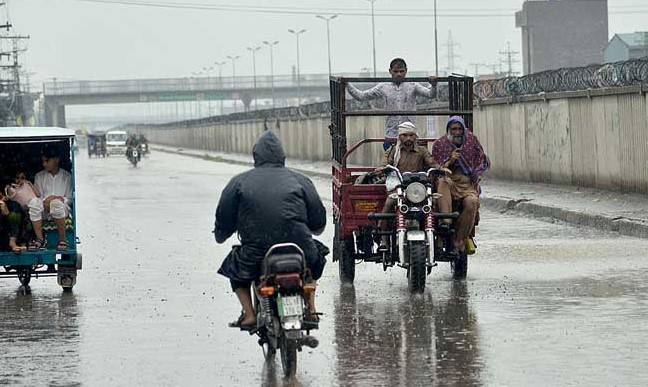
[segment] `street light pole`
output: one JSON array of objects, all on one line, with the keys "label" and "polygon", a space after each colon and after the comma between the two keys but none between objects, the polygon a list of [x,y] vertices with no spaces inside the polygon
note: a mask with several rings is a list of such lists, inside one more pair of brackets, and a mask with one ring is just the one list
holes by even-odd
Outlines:
[{"label": "street light pole", "polygon": [[271,42],[267,41],[263,41],[263,45],[264,44],[269,47],[270,55],[270,76],[271,86],[272,104],[272,108],[275,109],[275,100],[274,79],[274,74],[273,53],[273,47],[279,43],[279,41],[275,41]]},{"label": "street light pole", "polygon": [[[228,62],[224,61],[220,61],[222,62],[215,62],[215,65],[218,66],[219,70],[218,77],[219,85],[221,89],[223,88],[222,73],[222,67]],[[220,103],[220,115],[223,115],[223,99],[221,94]]]},{"label": "street light pole", "polygon": [[258,110],[257,87],[256,72],[256,66],[255,55],[257,51],[261,49],[261,47],[247,47],[248,48],[246,49],[252,53],[253,69],[253,82],[254,94],[255,110]]},{"label": "street light pole", "polygon": [[376,77],[376,71],[377,67],[376,62],[376,48],[375,27],[375,9],[374,5],[377,0],[365,0],[367,1],[371,4],[371,8],[372,28],[372,35],[373,57],[373,76]]},{"label": "street light pole", "polygon": [[338,17],[339,16],[335,14],[328,17],[318,15],[315,16],[320,19],[325,20],[326,24],[327,32],[327,39],[328,59],[328,68],[329,78],[330,78],[332,74],[331,57],[331,51],[330,30],[330,21]]},{"label": "street light pole", "polygon": [[435,74],[438,78],[439,74],[439,70],[438,51],[438,39],[437,18],[437,0],[434,0],[434,28],[435,50]]},{"label": "street light pole", "polygon": [[[232,64],[232,90],[234,93],[235,81],[235,61],[240,58],[240,54],[236,56],[227,56],[227,58],[231,60]],[[237,107],[236,98],[234,98],[233,101],[234,112],[236,113],[237,111]]]},{"label": "street light pole", "polygon": [[[207,83],[211,85],[212,72],[214,69],[213,65],[209,67],[204,67],[203,69],[207,74],[208,78]],[[207,95],[208,105],[208,115],[210,116],[212,115],[212,111],[211,96]]]},{"label": "street light pole", "polygon": [[302,33],[306,32],[306,29],[302,29],[298,31],[297,31],[290,29],[287,31],[295,35],[296,39],[297,57],[297,75],[298,97],[298,106],[301,106],[301,90],[300,69],[300,60],[299,41],[299,37]]}]

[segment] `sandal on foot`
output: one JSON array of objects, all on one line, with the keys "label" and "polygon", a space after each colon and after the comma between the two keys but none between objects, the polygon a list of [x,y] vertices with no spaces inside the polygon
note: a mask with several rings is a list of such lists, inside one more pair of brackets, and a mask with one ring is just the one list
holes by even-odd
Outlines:
[{"label": "sandal on foot", "polygon": [[46,248],[47,242],[45,239],[38,240],[38,239],[30,242],[27,249],[29,251],[34,251],[43,250]]},{"label": "sandal on foot", "polygon": [[241,313],[237,320],[233,322],[228,323],[228,327],[233,328],[240,328],[241,326],[242,321],[243,321],[245,316],[244,312],[241,312]]},{"label": "sandal on foot", "polygon": [[26,247],[22,246],[15,246],[11,247],[12,252],[16,254],[19,254],[26,250]]},{"label": "sandal on foot", "polygon": [[60,251],[64,251],[69,249],[69,245],[68,245],[67,241],[62,240],[58,242],[57,246],[57,250]]}]

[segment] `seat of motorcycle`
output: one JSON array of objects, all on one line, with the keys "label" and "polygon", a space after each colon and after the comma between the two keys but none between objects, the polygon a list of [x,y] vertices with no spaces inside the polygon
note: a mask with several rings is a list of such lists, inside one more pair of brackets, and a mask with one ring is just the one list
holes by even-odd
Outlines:
[{"label": "seat of motorcycle", "polygon": [[292,273],[300,273],[304,272],[304,262],[303,258],[300,254],[290,253],[284,254],[273,254],[264,261],[264,275]]}]

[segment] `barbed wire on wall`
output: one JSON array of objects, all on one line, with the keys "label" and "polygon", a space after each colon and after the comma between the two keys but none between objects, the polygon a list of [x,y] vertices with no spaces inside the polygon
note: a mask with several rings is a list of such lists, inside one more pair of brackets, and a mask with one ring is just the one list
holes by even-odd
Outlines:
[{"label": "barbed wire on wall", "polygon": [[479,81],[475,83],[474,88],[475,97],[482,100],[543,93],[573,91],[614,87],[631,86],[641,84],[648,84],[648,57],[600,65],[593,65],[582,67],[551,70],[519,77],[512,77],[490,80]]}]

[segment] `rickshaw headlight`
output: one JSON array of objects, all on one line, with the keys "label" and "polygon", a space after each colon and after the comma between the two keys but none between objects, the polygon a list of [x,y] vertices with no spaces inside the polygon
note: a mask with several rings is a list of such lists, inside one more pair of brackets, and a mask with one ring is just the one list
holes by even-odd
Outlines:
[{"label": "rickshaw headlight", "polygon": [[427,189],[422,183],[414,182],[407,187],[405,191],[405,195],[408,200],[413,203],[419,203],[423,201],[427,198]]}]

